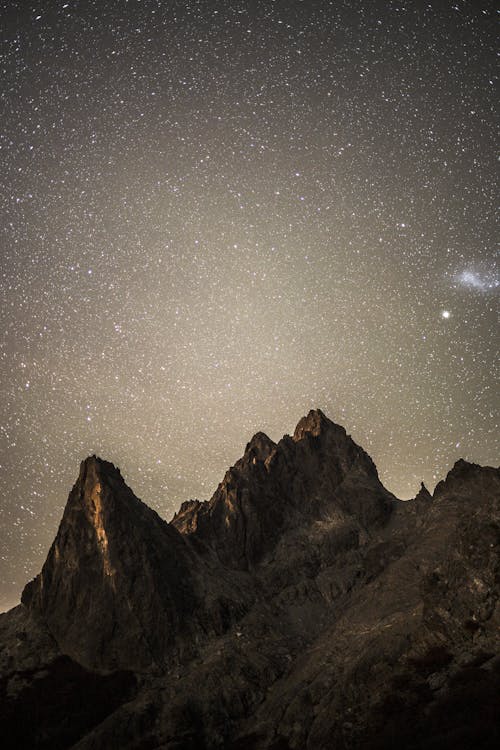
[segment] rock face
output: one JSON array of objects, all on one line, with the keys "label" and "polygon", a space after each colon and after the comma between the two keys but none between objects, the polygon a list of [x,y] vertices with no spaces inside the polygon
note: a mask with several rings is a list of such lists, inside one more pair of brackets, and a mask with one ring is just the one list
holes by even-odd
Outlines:
[{"label": "rock face", "polygon": [[143,671],[162,667],[174,654],[178,659],[181,640],[185,647],[201,633],[224,629],[217,621],[217,603],[203,595],[206,584],[210,582],[215,601],[225,586],[216,582],[206,565],[202,570],[185,537],[134,496],[112,464],[93,456],[82,462],[79,477],[70,494],[58,532],[40,575],[27,585],[22,596],[22,603],[45,624],[63,652],[87,667],[109,669],[124,667]]},{"label": "rock face", "polygon": [[[423,485],[414,501],[400,502],[382,486],[371,458],[318,409],[300,420],[294,433],[276,443],[257,432],[208,502],[187,501],[169,524],[138,500],[112,465],[93,456],[84,462],[41,574],[25,588],[20,606],[0,617],[0,712],[7,747],[188,750],[230,748],[245,750],[367,750],[371,748],[494,748],[500,740],[496,700],[499,679],[500,471],[459,461],[431,495]],[[37,705],[37,721],[25,724],[20,719]]]},{"label": "rock face", "polygon": [[182,536],[136,498],[112,465],[93,456],[82,463],[79,477],[70,494],[58,532],[40,575],[25,587],[21,602],[45,623],[63,652],[89,667],[117,668],[125,661],[128,666],[140,669],[150,665],[168,651],[182,622],[191,620],[197,604],[195,588],[191,579],[191,556]]},{"label": "rock face", "polygon": [[391,511],[393,497],[380,483],[375,466],[369,457],[346,433],[344,429],[330,421],[319,409],[301,419],[292,437],[286,436],[276,445],[264,433],[257,433],[248,444],[242,458],[229,470],[209,502],[185,505],[172,521],[173,527],[212,548],[223,565],[233,569],[249,570],[273,556],[279,542],[288,532],[307,528],[313,523],[331,521],[333,514],[342,519],[343,525],[359,533],[366,532],[368,527],[384,523]]}]

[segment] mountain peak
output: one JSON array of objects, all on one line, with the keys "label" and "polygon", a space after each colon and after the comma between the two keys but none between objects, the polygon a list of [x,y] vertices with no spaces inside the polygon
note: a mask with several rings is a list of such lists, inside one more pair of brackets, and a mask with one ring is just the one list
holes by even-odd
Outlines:
[{"label": "mountain peak", "polygon": [[84,479],[89,474],[93,472],[96,474],[113,476],[123,481],[123,480],[120,470],[112,463],[105,460],[94,454],[92,454],[83,460],[80,465],[80,469],[79,480]]},{"label": "mountain peak", "polygon": [[482,467],[475,463],[469,462],[462,458],[460,458],[455,463],[446,476],[445,479],[438,483],[436,489],[453,483],[458,480],[460,481],[470,479],[482,470]]},{"label": "mountain peak", "polygon": [[243,458],[254,462],[259,461],[265,461],[277,446],[264,432],[257,432],[251,439],[246,446],[244,456]]},{"label": "mountain peak", "polygon": [[83,510],[88,521],[94,530],[97,542],[102,555],[104,572],[109,576],[113,576],[113,570],[110,562],[107,535],[105,527],[105,516],[108,516],[108,512],[104,513],[104,505],[109,512],[110,506],[115,506],[115,501],[119,496],[122,506],[139,502],[128,489],[119,470],[111,463],[92,455],[81,462],[79,476],[69,500],[69,504],[73,503]]},{"label": "mountain peak", "polygon": [[444,479],[436,485],[433,496],[434,499],[441,499],[445,496],[449,496],[462,495],[470,492],[470,488],[474,487],[475,491],[479,496],[485,483],[493,482],[500,489],[499,470],[489,466],[481,466],[475,463],[469,462],[460,457],[455,463]]},{"label": "mountain peak", "polygon": [[344,429],[333,422],[319,409],[309,410],[309,413],[300,420],[297,425],[294,432],[293,437],[294,442],[297,442],[303,439],[306,434],[310,434],[313,436],[318,436],[322,433],[333,428],[340,430],[345,433]]},{"label": "mountain peak", "polygon": [[432,500],[432,496],[425,485],[423,481],[422,480],[420,488],[415,498],[415,500],[419,500],[428,501]]},{"label": "mountain peak", "polygon": [[[116,467],[94,455],[83,460],[56,537],[40,575],[25,588],[21,605],[0,618],[0,720],[7,748],[32,747],[220,747],[272,749],[277,747],[352,748],[407,746],[416,735],[419,747],[436,746],[443,737],[457,737],[456,747],[469,747],[477,725],[478,749],[490,728],[497,697],[494,655],[498,652],[498,612],[495,606],[500,470],[459,460],[431,496],[422,483],[416,502],[401,503],[382,486],[371,458],[347,433],[318,410],[311,410],[277,445],[263,432],[256,433],[209,502],[187,501],[169,525],[134,496]],[[136,671],[135,696],[119,689],[124,674],[116,669]],[[464,702],[480,709],[471,731],[471,711],[463,712]],[[101,695],[119,701],[109,717]]]},{"label": "mountain peak", "polygon": [[482,468],[477,464],[469,462],[462,458],[459,458],[455,463],[449,473],[449,475],[456,476],[465,474]]},{"label": "mountain peak", "polygon": [[[184,541],[178,531],[164,521],[136,497],[114,465],[95,456],[90,456],[81,463],[79,476],[70,493],[56,537],[40,574],[24,588],[22,602],[30,610],[44,619],[61,650],[87,666],[102,668],[119,667],[128,651],[127,664],[132,659],[136,668],[142,668],[167,654],[174,631],[182,621],[184,609],[194,609],[193,586],[189,582],[194,568]],[[149,620],[158,625],[151,634]]]},{"label": "mountain peak", "polygon": [[320,409],[315,409],[300,420],[292,438],[286,434],[276,445],[265,433],[258,432],[247,445],[244,454],[228,472],[208,503],[191,503],[184,506],[171,522],[179,531],[190,535],[191,541],[206,550],[211,549],[225,566],[242,570],[249,570],[274,554],[284,535],[292,528],[303,534],[325,519],[337,514],[343,518],[347,527],[366,530],[384,523],[390,514],[393,497],[381,484],[375,466],[369,456],[347,434],[344,428],[329,420]]}]

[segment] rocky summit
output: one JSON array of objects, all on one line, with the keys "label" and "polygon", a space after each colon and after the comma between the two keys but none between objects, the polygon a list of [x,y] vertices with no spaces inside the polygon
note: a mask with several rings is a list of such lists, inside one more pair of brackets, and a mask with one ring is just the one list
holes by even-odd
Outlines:
[{"label": "rocky summit", "polygon": [[299,421],[294,433],[276,442],[257,432],[208,502],[186,501],[169,524],[135,497],[114,465],[94,456],[85,460],[70,495],[56,536],[40,574],[24,588],[21,605],[0,616],[0,722],[3,748],[51,750],[224,750],[369,750],[486,749],[500,747],[499,695],[500,675],[500,470],[458,461],[432,495],[423,484],[414,500],[401,502],[383,487],[372,459],[338,426],[317,409]]}]

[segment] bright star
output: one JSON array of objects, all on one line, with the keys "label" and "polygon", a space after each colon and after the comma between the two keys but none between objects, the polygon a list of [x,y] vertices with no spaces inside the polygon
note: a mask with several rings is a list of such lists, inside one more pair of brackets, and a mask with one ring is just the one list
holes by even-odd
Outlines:
[{"label": "bright star", "polygon": [[450,311],[446,310],[443,310],[441,313],[441,317],[445,319],[449,319],[451,315]]}]

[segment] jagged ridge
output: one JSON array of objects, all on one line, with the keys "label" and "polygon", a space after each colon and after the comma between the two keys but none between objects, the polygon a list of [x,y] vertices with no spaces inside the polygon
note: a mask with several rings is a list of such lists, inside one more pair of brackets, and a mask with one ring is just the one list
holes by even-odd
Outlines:
[{"label": "jagged ridge", "polygon": [[[184,750],[225,748],[263,750],[282,748],[365,750],[392,745],[419,748],[436,744],[454,716],[454,748],[469,747],[472,730],[475,748],[497,747],[497,724],[490,719],[500,620],[498,602],[500,546],[500,471],[459,461],[431,495],[423,485],[414,501],[403,504],[383,488],[370,457],[318,409],[299,421],[294,433],[276,443],[258,432],[208,502],[188,501],[168,525],[134,496],[114,466],[93,456],[85,461],[70,496],[55,540],[41,574],[25,588],[22,606],[0,619],[0,686],[9,717],[15,716],[20,684],[28,678],[36,687],[40,668],[56,675],[59,655],[68,654],[76,663],[95,670],[130,669],[141,675],[137,696],[114,712],[80,741],[78,749],[160,747]],[[484,691],[471,716],[453,709],[457,682],[466,664],[480,664],[474,676]],[[49,746],[59,744],[57,729],[50,728]],[[35,730],[25,747],[41,741]],[[18,726],[12,747],[22,747]],[[398,696],[396,714],[387,709]]]},{"label": "jagged ridge", "polygon": [[196,555],[181,534],[138,499],[126,485],[118,469],[108,462],[93,456],[82,462],[79,477],[70,494],[59,529],[40,575],[25,587],[22,603],[43,620],[63,651],[88,667],[113,668],[126,667],[142,670],[163,664],[168,657],[179,651],[178,635],[182,632],[187,645],[194,630],[213,632],[223,629],[217,602],[218,597],[223,598],[224,585],[213,585],[215,601],[205,601],[203,576],[210,578],[210,570],[201,571]]},{"label": "jagged ridge", "polygon": [[226,566],[247,570],[271,555],[277,542],[286,529],[299,526],[304,527],[313,521],[329,517],[333,513],[342,513],[361,529],[366,530],[370,525],[384,522],[390,512],[394,498],[380,483],[375,466],[367,454],[348,436],[343,428],[333,423],[319,410],[313,410],[298,423],[292,438],[286,436],[276,444],[263,433],[257,433],[247,445],[244,455],[228,472],[209,503],[192,503],[183,506],[172,522],[175,527],[215,550],[219,558]]}]

